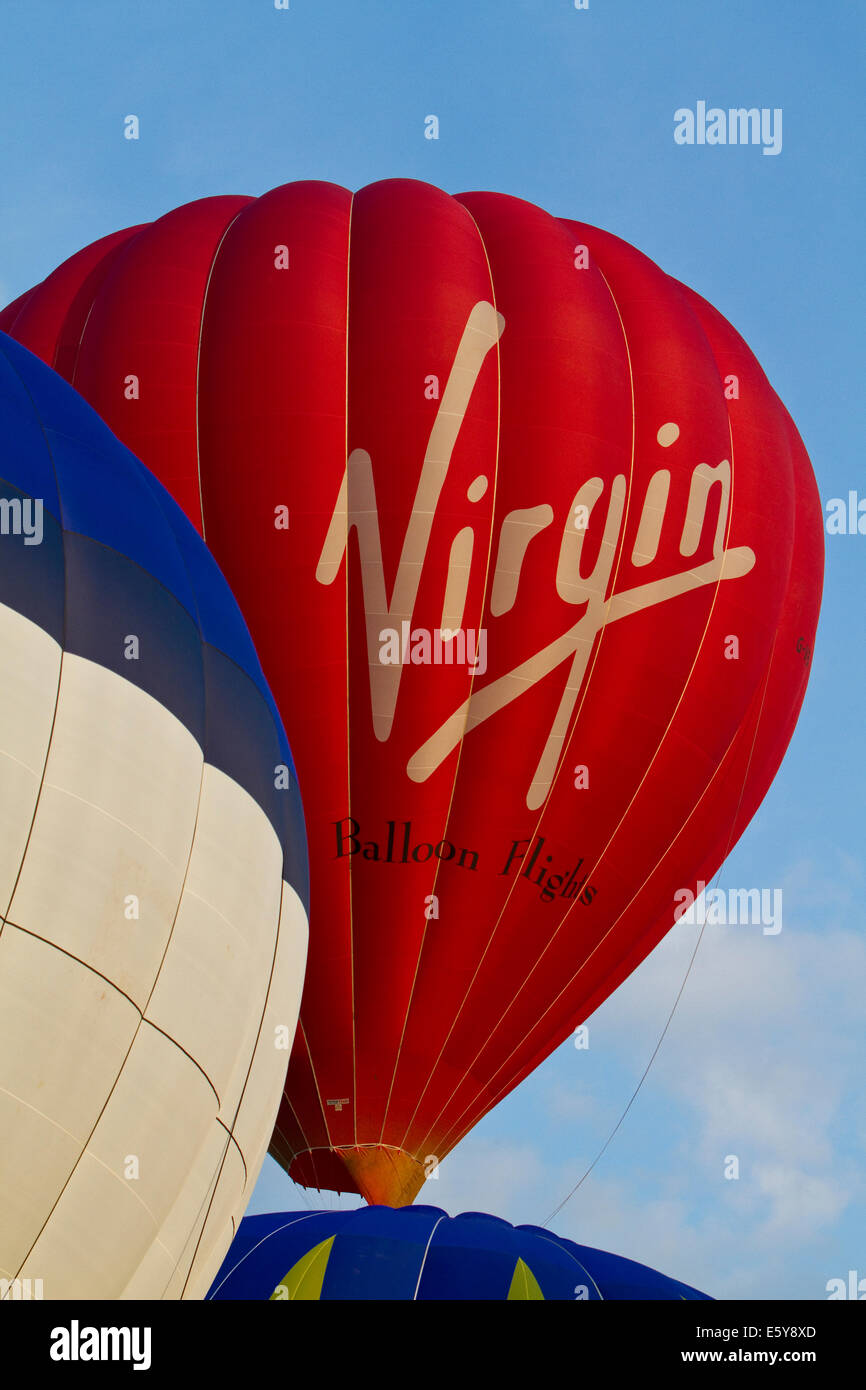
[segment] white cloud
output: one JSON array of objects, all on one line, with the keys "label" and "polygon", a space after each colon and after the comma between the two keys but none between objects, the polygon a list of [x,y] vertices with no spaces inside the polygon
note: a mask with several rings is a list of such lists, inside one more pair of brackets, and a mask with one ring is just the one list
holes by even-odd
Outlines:
[{"label": "white cloud", "polygon": [[[778,937],[764,936],[758,926],[707,927],[674,1019],[633,1110],[605,1156],[550,1226],[561,1234],[644,1262],[724,1298],[824,1297],[826,1250],[844,1248],[849,1208],[865,1195],[853,1148],[866,1117],[860,1082],[866,1019],[866,935],[862,932],[861,864],[840,856],[822,873],[808,860],[794,866],[784,879],[785,925]],[[567,1042],[530,1085],[549,1122],[548,1134],[514,1144],[469,1136],[443,1166],[451,1190],[440,1204],[455,1212],[470,1203],[518,1222],[540,1224],[578,1180],[617,1122],[656,1044],[688,964],[700,928],[679,926],[591,1020],[591,1051],[577,1054]],[[733,1153],[739,1160],[739,1179],[725,1179],[725,1158]],[[563,1163],[561,1137],[572,1131],[571,1160]],[[612,1075],[622,1094],[611,1095]],[[549,1140],[556,1133],[555,1159]]]}]

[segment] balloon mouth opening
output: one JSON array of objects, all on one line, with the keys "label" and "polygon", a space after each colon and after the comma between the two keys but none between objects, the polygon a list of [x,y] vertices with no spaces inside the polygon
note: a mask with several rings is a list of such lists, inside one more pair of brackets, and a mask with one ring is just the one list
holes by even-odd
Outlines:
[{"label": "balloon mouth opening", "polygon": [[360,1195],[369,1205],[406,1206],[412,1203],[426,1180],[426,1170],[420,1161],[402,1149],[382,1144],[362,1144],[355,1146],[310,1149],[293,1154],[290,1164],[284,1164],[292,1180],[305,1187]]}]

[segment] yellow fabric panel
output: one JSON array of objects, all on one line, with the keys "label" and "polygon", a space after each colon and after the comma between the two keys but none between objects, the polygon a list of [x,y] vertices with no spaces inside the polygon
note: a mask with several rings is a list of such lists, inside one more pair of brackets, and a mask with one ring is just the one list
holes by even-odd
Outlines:
[{"label": "yellow fabric panel", "polygon": [[520,1301],[544,1301],[544,1295],[535,1277],[523,1259],[518,1258],[507,1297],[508,1302],[513,1300]]},{"label": "yellow fabric panel", "polygon": [[320,1300],[325,1273],[335,1237],[333,1236],[307,1251],[286,1274],[271,1296],[270,1301],[288,1301],[292,1300],[313,1301]]}]

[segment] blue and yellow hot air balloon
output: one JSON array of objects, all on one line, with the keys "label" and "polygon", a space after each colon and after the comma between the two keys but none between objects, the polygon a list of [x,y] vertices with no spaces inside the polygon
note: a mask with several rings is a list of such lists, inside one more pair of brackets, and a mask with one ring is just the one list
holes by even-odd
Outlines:
[{"label": "blue and yellow hot air balloon", "polygon": [[208,1296],[211,1300],[496,1300],[673,1300],[708,1300],[710,1296],[631,1260],[577,1244],[536,1225],[515,1226],[495,1216],[470,1211],[451,1218],[437,1207],[420,1205],[395,1209],[378,1205],[350,1211],[316,1211],[255,1215],[244,1219]]},{"label": "blue and yellow hot air balloon", "polygon": [[307,944],[307,859],[301,804],[288,744],[240,612],[208,549],[168,494],[67,383],[22,347],[0,333],[0,1180],[0,1298],[201,1298],[210,1285],[254,1185],[273,1128],[299,1008]]}]

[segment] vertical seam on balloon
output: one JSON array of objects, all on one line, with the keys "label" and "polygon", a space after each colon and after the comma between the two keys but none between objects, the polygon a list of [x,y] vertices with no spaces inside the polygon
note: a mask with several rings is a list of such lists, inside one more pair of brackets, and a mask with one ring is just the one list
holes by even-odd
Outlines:
[{"label": "vertical seam on balloon", "polygon": [[[605,601],[605,610],[610,606],[624,550],[626,528],[631,497],[636,436],[635,405],[631,357],[622,317],[609,283],[598,266],[597,268],[608,291],[619,321],[628,362],[632,413],[632,435],[629,480],[625,509],[620,529],[619,550],[616,569],[611,582],[611,592]],[[603,626],[597,642],[591,664],[584,680],[581,695],[572,719],[571,732],[561,754],[549,790],[541,807],[531,838],[535,838],[543,822],[544,814],[562,768],[582,710],[588,694],[589,684],[597,663],[605,630]],[[441,1059],[458,1019],[464,1008],[519,882],[519,875],[508,888],[505,899],[456,1013],[437,1057],[435,1066]],[[424,1137],[422,1148],[456,1093],[466,1080],[475,1061],[494,1036],[507,1013],[507,1009],[494,1026],[441,1107]],[[413,1121],[433,1074],[432,1069],[413,1114]]]},{"label": "vertical seam on balloon", "polygon": [[[21,297],[21,301],[15,314],[6,328],[1,330],[11,337],[15,338],[15,334],[14,330],[21,315],[32,297],[44,282],[40,282],[29,290],[24,292]],[[3,312],[11,306],[6,305]]]},{"label": "vertical seam on balloon", "polygon": [[[56,371],[60,352],[62,336],[66,329],[70,314],[78,294],[103,266],[107,259],[111,264],[120,259],[139,234],[145,232],[152,224],[146,223],[129,229],[129,234],[121,241],[115,241],[90,268],[78,285],[78,290],[73,296],[65,311],[55,338],[51,364],[52,368]],[[97,298],[109,273],[105,270],[93,288],[84,322],[81,327],[71,373],[67,380],[74,386],[83,339]],[[42,283],[46,285],[53,276],[54,272]]]},{"label": "vertical seam on balloon", "polygon": [[[75,356],[71,374],[69,378],[70,384],[75,387],[80,358],[83,341],[96,301],[95,294],[88,307],[87,313],[81,327],[77,344],[75,350]],[[59,341],[55,347],[54,362],[56,362],[59,352]]]},{"label": "vertical seam on balloon", "polygon": [[[57,686],[54,698],[54,708],[45,749],[44,759],[28,831],[22,848],[18,867],[15,878],[9,893],[8,901],[0,921],[0,935],[1,937],[12,912],[12,906],[18,887],[29,848],[42,796],[53,739],[59,705],[60,693],[62,681],[65,647],[61,641],[60,648],[60,657],[57,669]],[[65,593],[65,546],[64,548],[64,641],[65,639],[66,604]],[[61,520],[61,536],[63,529]],[[18,925],[11,921],[12,926]]]},{"label": "vertical seam on balloon", "polygon": [[[346,770],[348,807],[351,812],[351,727],[349,698],[350,692],[349,578],[350,560],[349,542],[350,522],[350,507],[348,479],[350,333],[349,317],[351,293],[351,247],[355,195],[352,191],[349,212],[346,258],[345,376],[344,420],[345,424],[344,452],[347,490],[345,554],[345,646],[347,706],[346,715]],[[348,903],[350,1010],[351,1014],[352,1046],[352,1130],[356,1148],[358,1141],[357,1093],[357,1051],[355,997],[355,966],[353,912],[352,857],[349,856],[347,871]],[[330,1144],[332,1140],[327,1115],[325,1115],[326,1133]]]},{"label": "vertical seam on balloon", "polygon": [[[279,1125],[279,1110],[273,1133],[279,1133],[284,1140],[292,1156],[285,1171],[292,1181],[301,1186],[288,1172],[295,1157],[309,1153],[312,1166],[315,1185],[320,1191],[319,1180],[315,1165],[314,1148],[292,1103],[288,1091],[288,1071],[287,1073],[281,1103],[285,1102],[290,1110],[300,1133],[304,1147],[297,1149],[283,1133]],[[310,1069],[320,1108],[322,1111],[322,1102],[312,1062],[311,1051],[302,1020],[299,1015],[296,1027],[294,1048],[299,1034],[303,1040],[305,1057]],[[289,1067],[291,1067],[291,1053],[290,1055]]]},{"label": "vertical seam on balloon", "polygon": [[604,1297],[599,1286],[585,1264],[561,1242],[566,1238],[558,1238],[542,1228],[536,1227],[530,1232],[534,1237],[546,1241],[570,1259],[590,1282],[598,1294],[600,1300],[604,1301]]},{"label": "vertical seam on balloon", "polygon": [[412,1301],[418,1301],[418,1296],[429,1252],[438,1226],[447,1218],[444,1214],[439,1216],[431,1231],[422,1257],[415,1289],[412,1297]]},{"label": "vertical seam on balloon", "polygon": [[3,357],[18,380],[30,403],[34,418],[44,442],[54,478],[58,501],[58,523],[63,562],[63,623],[60,644],[60,657],[57,673],[57,681],[51,725],[46,744],[43,764],[28,831],[22,850],[17,871],[0,925],[0,937],[2,935],[11,910],[23,870],[42,796],[56,724],[63,674],[63,667],[66,645],[67,603],[67,573],[65,531],[63,520],[63,505],[60,485],[53,454],[43,422],[29,388],[8,355],[4,352]]},{"label": "vertical seam on balloon", "polygon": [[[496,497],[498,481],[501,435],[501,385],[500,340],[498,336],[495,344],[497,371],[497,422],[490,515],[490,525],[485,573],[480,602],[479,619],[483,620],[487,594],[496,517]],[[380,1131],[379,1142],[383,1141],[390,1105],[411,1010],[430,919],[425,919],[425,924],[420,941],[411,985]],[[476,230],[487,269],[493,311],[498,312],[491,263],[481,230],[468,208],[461,204],[461,208],[471,220]],[[453,807],[463,749],[463,734],[457,748],[457,758],[442,833],[436,843],[445,839]],[[431,894],[435,894],[440,864],[438,858],[434,866]],[[413,1112],[402,1138],[400,1148],[405,1144],[414,1116]],[[469,683],[470,699],[477,672],[473,668]],[[435,1062],[419,1097],[418,1104],[435,1070]],[[468,722],[469,710],[467,701],[466,722]]]},{"label": "vertical seam on balloon", "polygon": [[[354,965],[351,858],[347,867],[349,953],[350,1010],[352,1036],[352,1122],[354,1139],[357,1146],[357,1082],[356,1059]],[[347,707],[346,716],[346,780],[349,809],[351,809],[351,761],[349,703],[348,697],[350,673],[349,668],[349,539],[350,521],[347,485],[346,532],[345,551],[345,601],[344,616]],[[345,375],[344,406],[344,460],[348,460],[349,398],[349,321],[351,236],[355,194],[351,192],[350,199],[346,253]],[[322,1095],[312,1050],[308,1042],[301,1012],[297,1027],[304,1037],[309,1068],[320,1110],[327,1144],[319,1147],[336,1154],[340,1147],[333,1142],[326,1105]],[[314,1148],[304,1136],[308,1148],[296,1151],[295,1156],[309,1152],[314,1174],[316,1178]]]},{"label": "vertical seam on balloon", "polygon": [[[535,1022],[530,1029],[502,1062],[490,1080],[499,1075],[511,1058],[520,1048],[533,1031],[537,1028],[541,1020],[562,997],[608,937],[628,910],[634,900],[643,889],[652,876],[661,860],[665,858],[703,801],[704,797],[718,774],[724,762],[724,758],[719,762],[699,800],[686,818],[676,835],[672,837],[667,847],[627,905],[592,949],[553,1000]],[[723,578],[721,572],[714,589],[712,603],[710,607],[702,636],[693,662],[676,705],[671,715],[667,726],[658,743],[656,751],[630,801],[604,848],[600,853],[590,873],[601,863],[611,844],[618,833],[635,799],[638,795],[656,760],[669,733],[681,704],[685,698],[688,691],[689,684],[703,648],[711,622]],[[735,486],[734,452],[732,424],[730,417],[730,411],[726,404],[726,416],[731,456],[731,490],[724,546],[726,552],[733,521]],[[574,902],[566,912],[544,951],[535,963],[528,979],[540,963],[556,938],[576,905]],[[768,678],[770,666],[775,648],[775,636],[768,664],[763,676],[764,692]],[[742,801],[745,789],[745,783],[751,763],[751,753],[738,803],[738,808]],[[737,738],[738,730],[735,730],[727,749],[725,757]],[[718,371],[718,365],[708,341],[707,345],[715,367]],[[498,1093],[497,1099],[508,1091],[507,1087]],[[734,816],[731,834],[736,823],[737,812]],[[757,737],[757,724],[752,747]],[[757,683],[753,695],[760,687],[760,683]],[[466,1113],[467,1105],[458,1120]],[[703,332],[703,327],[698,319],[699,326]],[[507,1009],[503,1017],[508,1013]]]},{"label": "vertical seam on balloon", "polygon": [[241,1148],[233,1131],[229,1129],[224,1120],[217,1116],[215,1121],[218,1126],[224,1130],[228,1138],[230,1145],[233,1145],[236,1150],[244,1171],[245,1183],[245,1187],[249,1176],[249,1170],[245,1156]]},{"label": "vertical seam on balloon", "polygon": [[234,224],[250,204],[248,203],[237,211],[225,227],[213,252],[203,293],[198,327],[196,360],[194,421],[197,477],[202,538],[206,540],[201,467],[199,416],[199,396],[201,355],[206,307],[212,278],[220,251],[226,238]]}]

